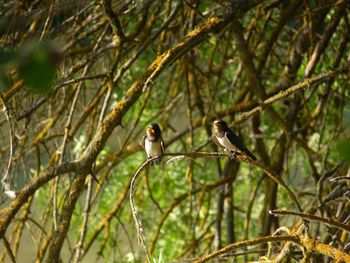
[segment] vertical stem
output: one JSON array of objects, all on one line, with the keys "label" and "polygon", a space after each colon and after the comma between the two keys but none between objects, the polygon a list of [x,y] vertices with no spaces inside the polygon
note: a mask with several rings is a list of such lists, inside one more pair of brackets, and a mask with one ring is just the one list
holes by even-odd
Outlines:
[{"label": "vertical stem", "polygon": [[145,252],[148,263],[151,263],[151,258],[149,253],[147,247],[145,239],[144,232],[141,221],[138,217],[136,208],[133,200],[135,189],[136,191],[136,180],[139,175],[144,170],[146,166],[157,158],[158,157],[154,157],[147,160],[141,165],[134,175],[131,182],[130,187],[130,197],[129,195],[130,204],[135,225],[137,232],[138,241],[140,242]]},{"label": "vertical stem", "polygon": [[0,96],[3,106],[7,122],[8,122],[9,127],[10,145],[8,161],[7,166],[2,179],[1,178],[1,183],[5,191],[10,191],[9,174],[10,169],[11,167],[13,152],[13,136],[12,125],[11,123],[9,110],[5,101],[3,94],[1,92]]},{"label": "vertical stem", "polygon": [[93,179],[90,175],[89,179],[87,193],[84,210],[83,213],[83,222],[81,227],[79,239],[75,249],[75,254],[72,262],[74,263],[78,263],[80,260],[80,256],[81,258],[83,244],[86,236],[88,222],[91,205],[90,204],[91,199],[92,195],[92,185]]}]

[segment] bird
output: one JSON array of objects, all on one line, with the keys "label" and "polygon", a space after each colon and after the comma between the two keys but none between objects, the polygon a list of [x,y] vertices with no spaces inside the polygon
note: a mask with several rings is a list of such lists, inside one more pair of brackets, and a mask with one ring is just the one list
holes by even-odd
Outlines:
[{"label": "bird", "polygon": [[255,162],[256,158],[245,146],[240,138],[230,129],[225,121],[221,120],[215,120],[213,123],[214,132],[212,136],[213,141],[219,146],[221,146],[232,153],[231,158],[233,158],[236,151],[241,152],[248,156],[249,157]]},{"label": "bird", "polygon": [[164,143],[161,136],[161,130],[158,124],[157,123],[153,123],[147,128],[146,133],[147,134],[143,136],[141,143],[143,146],[147,155],[148,159],[156,157],[159,157],[150,164],[152,165],[158,165],[161,160],[162,156],[164,152]]}]

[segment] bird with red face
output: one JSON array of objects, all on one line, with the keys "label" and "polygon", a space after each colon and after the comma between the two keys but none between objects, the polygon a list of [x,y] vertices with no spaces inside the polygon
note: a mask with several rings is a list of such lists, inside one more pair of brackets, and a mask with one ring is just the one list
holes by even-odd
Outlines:
[{"label": "bird with red face", "polygon": [[219,146],[224,147],[224,148],[232,153],[232,158],[234,158],[234,155],[237,151],[242,153],[246,155],[255,162],[256,158],[245,146],[240,138],[230,129],[225,121],[221,120],[216,120],[213,124],[214,133],[212,136],[214,142]]},{"label": "bird with red face", "polygon": [[158,158],[152,162],[152,165],[156,165],[160,163],[162,156],[164,152],[164,144],[161,135],[161,130],[158,124],[157,123],[153,123],[148,127],[146,131],[146,135],[143,136],[142,140],[142,144],[145,150],[148,159],[156,157]]}]

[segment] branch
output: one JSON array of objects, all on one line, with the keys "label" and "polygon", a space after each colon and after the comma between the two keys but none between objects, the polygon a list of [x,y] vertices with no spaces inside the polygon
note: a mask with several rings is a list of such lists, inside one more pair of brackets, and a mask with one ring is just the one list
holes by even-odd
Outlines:
[{"label": "branch", "polygon": [[49,181],[57,176],[68,172],[77,171],[78,169],[77,163],[73,162],[65,162],[48,171],[45,172],[41,175],[36,178],[28,184],[20,191],[15,200],[13,200],[9,207],[3,208],[0,212],[0,238],[3,237],[8,226],[16,214],[19,210],[27,201],[30,196],[34,195],[37,189],[38,189]]},{"label": "branch", "polygon": [[[330,70],[311,78],[308,78],[299,83],[279,92],[276,94],[264,100],[260,105],[256,106],[252,109],[243,113],[239,114],[233,123],[233,126],[238,126],[246,120],[255,114],[259,112],[263,112],[267,106],[277,101],[287,97],[293,94],[298,91],[329,80],[333,78],[339,74],[349,72],[350,68],[350,64],[348,61],[346,64],[333,70]],[[234,107],[227,109],[219,111],[214,115],[207,115],[202,118],[197,119],[193,121],[193,129],[199,128],[205,123],[209,123],[217,118],[221,118],[225,116],[228,116],[236,112],[243,111],[239,108]],[[177,134],[172,138],[168,140],[166,146],[167,146],[173,143],[179,138],[183,136],[189,132],[189,128],[187,128]],[[197,149],[201,149],[212,141],[211,136],[207,141],[196,148]],[[317,153],[312,151],[313,156],[317,155]],[[293,137],[291,138],[296,140],[298,139]]]},{"label": "branch", "polygon": [[216,251],[208,255],[198,259],[193,262],[194,263],[201,263],[206,262],[223,254],[228,252],[233,251],[239,248],[248,246],[252,246],[265,243],[272,242],[292,241],[293,242],[298,243],[299,239],[297,235],[283,235],[279,236],[269,236],[255,239],[251,240],[247,240],[238,242],[228,245],[223,248]]},{"label": "branch", "polygon": [[91,176],[90,175],[89,179],[87,192],[84,209],[83,214],[83,221],[80,228],[80,235],[75,247],[75,253],[73,259],[73,263],[77,263],[81,261],[81,257],[82,253],[86,253],[83,250],[83,246],[85,239],[88,227],[88,223],[91,206],[90,201],[91,203],[92,189],[93,177]]},{"label": "branch", "polygon": [[103,8],[106,15],[114,32],[121,40],[125,39],[125,35],[124,34],[119,20],[117,15],[113,10],[111,4],[111,0],[103,0]]},{"label": "branch", "polygon": [[143,94],[143,90],[151,86],[157,77],[169,66],[176,60],[193,48],[203,42],[210,37],[212,32],[219,32],[231,21],[230,17],[220,18],[222,17],[210,17],[205,23],[198,25],[195,29],[185,36],[183,41],[181,41],[176,45],[157,57],[153,63],[148,67],[143,75],[136,81],[134,83],[126,93],[112,109],[110,113],[105,118],[101,125],[98,129],[94,137],[84,153],[79,160],[82,166],[85,166],[89,163],[93,162],[97,157],[97,156],[103,148],[107,140],[115,127],[121,123],[121,120],[124,115],[139,98]]},{"label": "branch", "polygon": [[191,193],[186,192],[173,198],[173,201],[169,204],[168,208],[164,209],[157,227],[157,229],[154,234],[152,238],[151,244],[149,248],[149,253],[152,253],[154,251],[156,243],[160,234],[161,229],[165,222],[165,221],[169,215],[177,205],[178,205],[184,200],[190,196],[188,195],[194,195],[200,192],[205,192],[210,191],[228,183],[228,182],[232,181],[233,177],[234,176],[230,175],[226,177],[222,177],[218,180],[209,184],[205,184],[194,189],[193,188]]},{"label": "branch", "polygon": [[348,176],[337,176],[339,177],[335,177],[329,180],[330,182],[334,182],[338,181],[345,180],[345,181],[350,180],[350,177]]},{"label": "branch", "polygon": [[[175,61],[192,49],[212,36],[212,34],[221,32],[228,24],[232,22],[232,18],[237,14],[229,13],[222,17],[213,17],[209,18],[203,23],[198,25],[190,32],[180,42],[157,57],[153,63],[146,69],[144,74],[127,90],[125,96],[118,101],[104,120],[82,156],[75,161],[64,163],[51,170],[45,174],[35,179],[25,187],[21,191],[16,199],[6,208],[0,211],[0,237],[3,236],[9,224],[20,208],[37,189],[60,174],[77,171],[79,174],[90,171],[91,166],[104,147],[104,145],[116,126],[121,123],[122,119],[126,113],[139,98],[143,93],[144,88],[151,86],[158,76]],[[239,16],[261,2],[256,0],[254,1],[245,1],[240,4],[236,11]]]},{"label": "branch", "polygon": [[144,249],[147,259],[148,262],[151,263],[151,260],[150,255],[147,248],[145,240],[145,237],[143,233],[144,231],[142,227],[142,223],[138,217],[133,198],[135,190],[136,185],[136,180],[138,176],[150,163],[158,158],[159,157],[154,157],[148,159],[141,165],[132,178],[130,186],[130,203],[133,217],[135,222],[135,226],[137,231],[138,240],[142,245]]},{"label": "branch", "polygon": [[3,106],[3,110],[5,113],[6,119],[8,123],[9,127],[10,146],[7,166],[4,174],[1,180],[1,183],[5,191],[5,193],[11,198],[16,196],[15,192],[10,190],[9,176],[9,172],[11,167],[13,152],[13,135],[12,126],[11,122],[9,109],[5,101],[5,99],[2,93],[1,92],[0,97]]},{"label": "branch", "polygon": [[279,215],[292,215],[300,217],[306,219],[314,221],[316,221],[324,223],[332,227],[336,227],[336,228],[350,232],[350,226],[342,223],[340,221],[328,218],[322,217],[304,213],[300,213],[284,210],[274,210],[269,212],[271,213],[271,214],[276,216]]},{"label": "branch", "polygon": [[67,234],[71,223],[71,218],[76,204],[81,193],[85,187],[84,183],[88,173],[83,171],[76,174],[74,178],[71,183],[70,188],[67,194],[66,200],[62,208],[58,228],[54,231],[50,241],[50,245],[46,261],[47,263],[58,262],[60,261],[60,252],[61,252],[64,240],[67,238]]},{"label": "branch", "polygon": [[[244,162],[250,165],[250,166],[262,169],[273,181],[284,188],[288,193],[292,200],[293,200],[299,211],[299,212],[303,212],[303,211],[295,195],[294,194],[281,178],[272,170],[271,169],[266,167],[261,163],[257,161],[252,161],[250,158],[243,154],[237,152],[233,158],[243,162]],[[192,152],[188,153],[167,153],[163,155],[167,155],[176,156],[167,161],[167,163],[174,161],[181,160],[187,158],[194,159],[202,157],[221,157],[225,156],[230,157],[230,154],[221,152]]]},{"label": "branch", "polygon": [[201,263],[206,262],[211,259],[215,258],[223,254],[237,249],[242,247],[251,246],[262,244],[269,242],[274,242],[289,241],[297,244],[301,246],[305,247],[306,251],[305,253],[316,252],[333,258],[338,260],[338,262],[350,262],[350,255],[349,255],[341,250],[326,244],[321,243],[314,239],[307,236],[294,234],[292,235],[268,236],[251,240],[247,240],[238,242],[228,245],[223,248],[203,257],[196,260],[192,263]]},{"label": "branch", "polygon": [[245,120],[253,115],[258,112],[262,112],[265,108],[267,106],[296,92],[300,90],[311,86],[325,81],[334,77],[338,74],[348,72],[350,63],[348,61],[344,66],[336,68],[337,69],[327,71],[316,76],[311,78],[308,78],[301,82],[285,90],[281,91],[275,95],[268,98],[263,101],[260,105],[249,111],[240,115],[234,122],[234,125],[237,125],[241,123]]},{"label": "branch", "polygon": [[12,251],[10,243],[8,241],[4,235],[2,238],[2,239],[4,243],[6,249],[8,253],[12,263],[16,263],[15,257]]}]

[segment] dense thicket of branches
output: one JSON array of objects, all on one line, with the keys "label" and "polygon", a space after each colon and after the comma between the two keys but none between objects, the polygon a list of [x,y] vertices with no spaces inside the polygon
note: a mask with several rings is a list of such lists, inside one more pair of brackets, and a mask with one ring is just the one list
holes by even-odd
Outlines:
[{"label": "dense thicket of branches", "polygon": [[[127,1],[15,0],[0,2],[0,36],[1,134],[0,154],[2,162],[0,228],[0,257],[3,262],[137,262],[150,258],[153,262],[203,262],[214,259],[243,262],[250,260],[289,262],[349,262],[350,172],[347,162],[350,158],[349,53],[350,30],[348,0],[199,1],[193,0]],[[211,141],[211,123],[218,118],[225,119],[258,158],[254,163],[238,153],[234,161],[219,152]],[[147,125],[157,121],[162,129],[167,153],[159,166],[147,166],[145,153],[139,143]],[[134,175],[134,191],[130,197],[134,210],[130,210],[129,189]],[[139,224],[135,229],[134,217]]]}]

